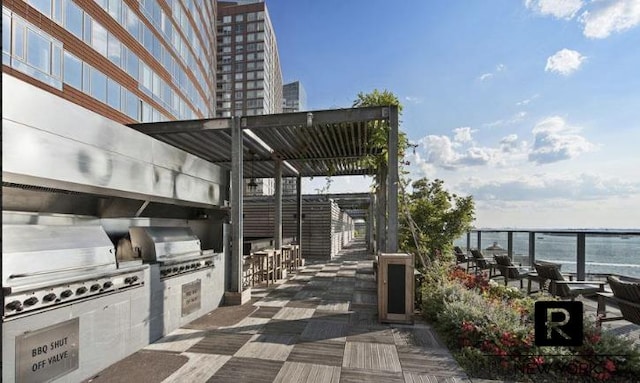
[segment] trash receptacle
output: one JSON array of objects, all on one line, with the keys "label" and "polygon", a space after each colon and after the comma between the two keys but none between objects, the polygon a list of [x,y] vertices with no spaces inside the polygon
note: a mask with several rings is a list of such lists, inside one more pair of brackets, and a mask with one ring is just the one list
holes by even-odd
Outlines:
[{"label": "trash receptacle", "polygon": [[414,258],[413,254],[400,253],[383,253],[378,256],[378,309],[379,321],[387,323],[413,323],[414,301]]}]

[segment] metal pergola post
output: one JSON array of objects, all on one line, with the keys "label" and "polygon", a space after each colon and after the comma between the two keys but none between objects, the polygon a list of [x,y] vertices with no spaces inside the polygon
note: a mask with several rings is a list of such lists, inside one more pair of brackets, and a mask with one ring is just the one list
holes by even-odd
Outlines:
[{"label": "metal pergola post", "polygon": [[232,238],[230,285],[229,292],[242,293],[242,273],[243,239],[243,189],[244,185],[243,180],[243,133],[240,121],[240,118],[232,117],[232,172],[232,206],[231,210],[232,230],[233,235]]},{"label": "metal pergola post", "polygon": [[274,161],[275,163],[275,193],[274,197],[275,201],[274,208],[275,209],[274,216],[274,246],[276,250],[282,249],[282,160],[278,159]]},{"label": "metal pergola post", "polygon": [[396,253],[398,250],[398,178],[398,146],[399,142],[398,129],[398,111],[397,107],[389,107],[389,123],[388,146],[387,186],[388,190],[387,194],[388,198],[387,204],[388,214],[387,241],[386,246],[386,251],[390,253]]}]

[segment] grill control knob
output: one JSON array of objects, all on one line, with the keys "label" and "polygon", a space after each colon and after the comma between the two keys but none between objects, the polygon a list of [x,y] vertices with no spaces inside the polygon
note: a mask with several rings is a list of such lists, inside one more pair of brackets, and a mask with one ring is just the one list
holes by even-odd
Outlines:
[{"label": "grill control knob", "polygon": [[97,284],[93,284],[90,288],[90,289],[92,292],[97,291],[101,288],[101,285],[96,283]]},{"label": "grill control knob", "polygon": [[185,266],[180,266],[179,269],[181,271],[183,271],[185,268]]},{"label": "grill control knob", "polygon": [[104,281],[103,288],[106,289],[111,288],[113,285],[113,283],[109,281],[105,282]]},{"label": "grill control knob", "polygon": [[50,302],[55,300],[56,298],[56,294],[54,293],[49,293],[43,297],[43,301],[46,302]]},{"label": "grill control knob", "polygon": [[60,294],[61,296],[61,298],[67,298],[73,295],[73,292],[70,290],[65,290]]},{"label": "grill control knob", "polygon": [[205,265],[208,266],[212,264],[213,262],[209,260],[207,261],[205,261]]},{"label": "grill control knob", "polygon": [[16,300],[9,303],[5,306],[7,310],[12,310],[21,311],[22,309],[22,303],[19,301]]},{"label": "grill control knob", "polygon": [[177,267],[173,267],[172,271],[173,269],[173,272],[175,272],[179,271],[179,268]]},{"label": "grill control knob", "polygon": [[132,279],[132,283],[134,283],[139,280],[138,276],[132,276],[131,279]]},{"label": "grill control knob", "polygon": [[31,306],[35,305],[39,301],[37,297],[32,297],[30,298],[29,298],[24,301],[24,305],[27,306]]},{"label": "grill control knob", "polygon": [[87,292],[87,288],[83,286],[84,287],[81,287],[77,288],[76,293],[77,295],[81,295]]}]

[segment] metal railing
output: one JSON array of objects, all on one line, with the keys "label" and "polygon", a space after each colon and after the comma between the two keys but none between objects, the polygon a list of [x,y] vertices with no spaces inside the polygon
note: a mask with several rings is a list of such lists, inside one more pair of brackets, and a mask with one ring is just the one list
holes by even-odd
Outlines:
[{"label": "metal railing", "polygon": [[[631,277],[640,278],[640,230],[581,230],[559,229],[475,229],[468,232],[464,237],[457,240],[456,244],[465,247],[465,241],[467,250],[474,248],[480,249],[486,255],[491,256],[495,251],[487,248],[496,243],[501,247],[506,244],[506,248],[498,252],[507,253],[511,258],[524,264],[532,265],[537,259],[542,260],[569,264],[571,268],[575,265],[575,272],[577,280],[585,280],[587,275],[604,274],[617,274]],[[603,269],[607,272],[597,272]],[[588,265],[592,270],[587,270]]]}]

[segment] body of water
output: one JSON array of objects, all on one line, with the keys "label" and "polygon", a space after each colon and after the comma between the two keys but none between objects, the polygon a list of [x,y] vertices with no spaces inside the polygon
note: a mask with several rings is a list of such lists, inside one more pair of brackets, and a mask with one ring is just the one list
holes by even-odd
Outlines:
[{"label": "body of water", "polygon": [[[591,235],[587,233],[585,242],[586,264],[585,269],[587,274],[617,274],[640,278],[640,235]],[[535,244],[535,260],[544,260],[562,264],[562,271],[576,273],[577,243],[576,235],[567,234],[536,233]],[[529,241],[529,233],[513,233],[513,241],[514,261],[524,265],[528,264]],[[491,256],[491,250],[484,250],[496,241],[502,248],[507,249],[507,232],[482,232],[481,239],[481,250],[485,256]],[[466,235],[455,241],[455,245],[465,248],[466,244]],[[471,248],[477,248],[477,239],[476,232],[471,233]]]}]

